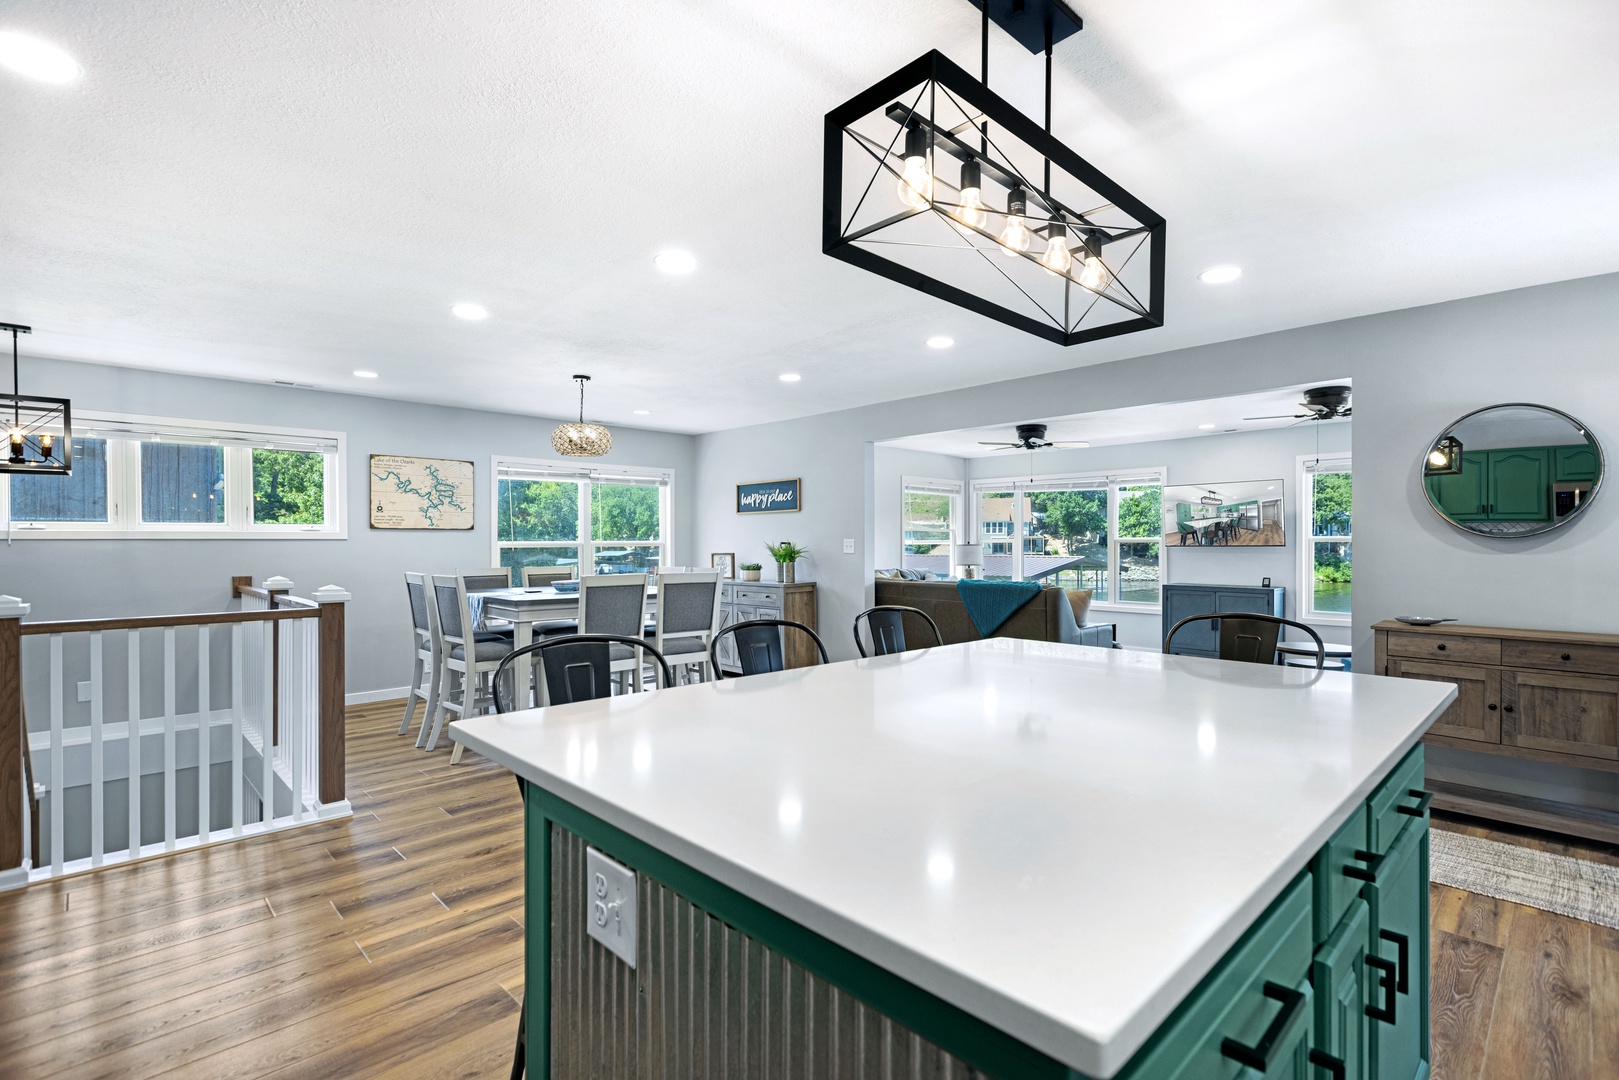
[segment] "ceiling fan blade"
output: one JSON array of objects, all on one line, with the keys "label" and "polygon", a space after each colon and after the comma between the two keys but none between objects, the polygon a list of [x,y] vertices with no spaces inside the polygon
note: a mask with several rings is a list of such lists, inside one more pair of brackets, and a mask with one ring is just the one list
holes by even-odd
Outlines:
[{"label": "ceiling fan blade", "polygon": [[1005,445],[996,446],[993,452],[997,452],[1009,449],[1025,449],[1018,444],[1003,444]]},{"label": "ceiling fan blade", "polygon": [[979,445],[1001,448],[1009,448],[1017,446],[1021,444],[1013,443],[1001,442],[979,441]]},{"label": "ceiling fan blade", "polygon": [[1073,448],[1090,448],[1090,443],[1082,441],[1071,441],[1067,442],[1058,442],[1046,444],[1049,446],[1056,448],[1068,449]]},{"label": "ceiling fan blade", "polygon": [[1300,418],[1298,414],[1283,414],[1279,415],[1254,417],[1248,417],[1242,418],[1246,421],[1276,419],[1296,419]]}]

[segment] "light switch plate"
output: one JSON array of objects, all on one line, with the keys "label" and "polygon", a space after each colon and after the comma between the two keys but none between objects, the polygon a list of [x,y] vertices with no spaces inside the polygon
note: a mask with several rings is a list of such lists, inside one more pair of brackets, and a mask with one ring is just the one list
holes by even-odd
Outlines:
[{"label": "light switch plate", "polygon": [[843,553],[848,554],[854,554],[856,550],[855,541],[854,539],[843,539]]},{"label": "light switch plate", "polygon": [[587,846],[587,934],[626,962],[632,969],[636,967],[637,907],[635,872]]},{"label": "light switch plate", "polygon": [[79,681],[77,684],[77,702],[90,702],[92,695],[92,685],[90,681]]}]

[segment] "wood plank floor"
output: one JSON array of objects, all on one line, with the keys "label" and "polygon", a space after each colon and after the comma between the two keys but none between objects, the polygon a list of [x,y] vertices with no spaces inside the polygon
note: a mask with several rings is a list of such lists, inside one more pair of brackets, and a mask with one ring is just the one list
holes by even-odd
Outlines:
[{"label": "wood plank floor", "polygon": [[434,1077],[505,1077],[509,1072],[522,990],[522,827],[519,794],[508,772],[472,754],[451,770],[447,745],[428,755],[395,733],[403,702],[356,706],[348,712],[348,770],[354,818],[73,877],[0,896],[0,1077]]},{"label": "wood plank floor", "polygon": [[[1436,884],[1431,885],[1431,1024],[1434,1080],[1614,1080],[1619,1077],[1619,931]],[[1619,848],[1435,814],[1433,826],[1619,866]]]},{"label": "wood plank floor", "polygon": [[[508,1075],[522,988],[521,813],[510,774],[473,755],[451,770],[446,747],[429,756],[395,734],[401,703],[378,703],[349,710],[349,784],[355,818],[93,873],[0,896],[0,1077],[419,1077],[496,1078]],[[1438,885],[1432,887],[1432,1026],[1435,1080],[1619,1079],[1619,932]],[[1619,849],[1436,816],[1434,825],[1619,865]]]}]

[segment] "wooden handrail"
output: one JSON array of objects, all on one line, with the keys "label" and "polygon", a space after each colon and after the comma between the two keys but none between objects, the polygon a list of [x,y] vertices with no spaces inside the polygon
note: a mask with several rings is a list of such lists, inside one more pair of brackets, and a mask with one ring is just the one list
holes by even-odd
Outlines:
[{"label": "wooden handrail", "polygon": [[318,607],[279,610],[198,613],[160,616],[111,618],[30,623],[21,623],[21,632],[23,636],[68,633],[256,622],[319,618]]}]

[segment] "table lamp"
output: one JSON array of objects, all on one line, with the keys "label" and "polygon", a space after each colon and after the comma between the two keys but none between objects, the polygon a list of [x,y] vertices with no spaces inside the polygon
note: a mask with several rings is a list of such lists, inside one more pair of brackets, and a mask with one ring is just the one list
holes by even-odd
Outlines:
[{"label": "table lamp", "polygon": [[954,548],[954,562],[965,571],[962,576],[969,579],[973,579],[977,576],[976,571],[982,566],[983,558],[983,544],[956,544]]}]

